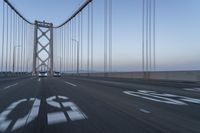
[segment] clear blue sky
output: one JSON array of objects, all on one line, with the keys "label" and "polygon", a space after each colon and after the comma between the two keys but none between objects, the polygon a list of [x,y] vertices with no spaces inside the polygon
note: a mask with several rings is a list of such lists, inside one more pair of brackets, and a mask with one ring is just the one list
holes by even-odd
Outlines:
[{"label": "clear blue sky", "polygon": [[[200,0],[157,0],[156,19],[156,58],[157,70],[199,70],[200,68],[200,19]],[[141,57],[142,51],[141,42],[142,20],[142,0],[113,0],[113,63],[115,71],[136,71],[141,70]],[[11,0],[14,6],[27,18],[31,21],[38,20],[45,20],[53,23],[57,25],[63,22],[82,2],[82,0]],[[94,28],[95,62],[95,67],[102,71],[103,57],[103,8],[103,0],[94,0]],[[2,1],[0,4],[0,11],[2,12]],[[0,17],[2,18],[2,13]]]}]

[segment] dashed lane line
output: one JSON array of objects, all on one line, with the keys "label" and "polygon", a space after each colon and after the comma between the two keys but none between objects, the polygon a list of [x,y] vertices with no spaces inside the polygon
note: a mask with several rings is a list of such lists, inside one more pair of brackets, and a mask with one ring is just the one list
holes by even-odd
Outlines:
[{"label": "dashed lane line", "polygon": [[189,91],[200,92],[200,88],[184,88],[184,90]]},{"label": "dashed lane line", "polygon": [[144,109],[140,109],[140,111],[144,113],[148,114],[152,113],[149,111]]},{"label": "dashed lane line", "polygon": [[65,83],[74,87],[78,86],[74,84],[69,82],[65,82]]},{"label": "dashed lane line", "polygon": [[10,85],[4,88],[4,90],[15,86],[19,84],[17,83]]}]

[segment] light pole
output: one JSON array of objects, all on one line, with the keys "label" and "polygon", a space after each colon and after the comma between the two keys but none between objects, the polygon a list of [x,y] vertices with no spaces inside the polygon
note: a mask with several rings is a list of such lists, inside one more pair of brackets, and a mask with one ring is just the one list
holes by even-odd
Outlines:
[{"label": "light pole", "polygon": [[15,45],[13,51],[13,74],[15,71],[15,59],[16,49],[17,47],[21,47],[21,45]]},{"label": "light pole", "polygon": [[26,66],[26,70],[28,74],[29,61],[29,58],[27,58]]},{"label": "light pole", "polygon": [[61,63],[61,59],[63,59],[59,56],[57,56],[60,60],[59,64],[60,68],[59,67],[60,70],[60,74],[61,72],[61,68],[62,70],[61,66],[62,64]]},{"label": "light pole", "polygon": [[75,40],[77,39],[73,39],[71,40],[77,43],[77,74],[79,74],[79,41]]}]

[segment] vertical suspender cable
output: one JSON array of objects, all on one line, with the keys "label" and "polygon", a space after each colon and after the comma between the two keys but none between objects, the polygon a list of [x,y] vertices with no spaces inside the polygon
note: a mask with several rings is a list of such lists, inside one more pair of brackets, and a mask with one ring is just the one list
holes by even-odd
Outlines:
[{"label": "vertical suspender cable", "polygon": [[83,68],[83,12],[81,12],[81,21],[80,19],[81,23],[81,38],[80,42],[81,48],[81,72]]},{"label": "vertical suspender cable", "polygon": [[144,36],[145,32],[145,21],[144,23],[145,19],[145,1],[147,0],[143,0],[142,3],[142,69],[143,73],[145,70],[145,66],[144,68],[145,64],[145,55],[144,50],[145,52],[144,48],[145,50],[145,43],[144,38],[145,40]]},{"label": "vertical suspender cable", "polygon": [[65,46],[65,26],[63,26],[63,51],[62,60],[63,64],[62,62],[63,70],[64,73],[65,71],[65,58],[64,54]]},{"label": "vertical suspender cable", "polygon": [[64,48],[63,52],[64,50],[63,56],[64,54],[63,62],[64,60],[64,73],[66,73],[66,24],[64,27],[64,46],[63,50]]},{"label": "vertical suspender cable", "polygon": [[21,70],[20,71],[22,75],[23,67],[23,46],[24,48],[23,39],[24,37],[23,36],[24,26],[23,28],[24,21],[22,19],[21,24],[21,46],[22,44],[20,52],[21,56],[20,55],[21,61],[20,66]]},{"label": "vertical suspender cable", "polygon": [[[13,13],[13,27],[12,40],[13,40],[12,45],[13,53],[12,51],[12,55],[13,59],[12,57],[12,62],[14,62],[15,55],[14,54],[14,46],[16,41],[15,36],[16,32],[15,25],[15,17],[16,15],[14,11]],[[12,64],[13,70],[12,72],[14,73],[14,64]]]},{"label": "vertical suspender cable", "polygon": [[71,74],[71,20],[69,23],[69,60],[68,58],[69,62],[69,71]]},{"label": "vertical suspender cable", "polygon": [[[16,44],[14,45],[18,45],[19,43],[19,18],[16,13],[16,28],[17,32],[15,33],[17,33],[16,38]],[[18,71],[18,49],[14,50],[16,51],[16,55],[14,56],[16,56],[15,61],[15,69],[17,73]]]},{"label": "vertical suspender cable", "polygon": [[106,76],[107,70],[107,0],[104,0],[104,76]]},{"label": "vertical suspender cable", "polygon": [[24,55],[23,57],[24,49],[24,21],[22,21],[22,28],[23,26],[22,31],[22,50],[21,55],[22,61],[21,66],[21,70],[23,73],[24,65]]},{"label": "vertical suspender cable", "polygon": [[13,33],[12,29],[13,31],[12,26],[12,17],[13,13],[12,15],[12,10],[10,10],[10,31],[9,29],[10,34],[9,37],[10,35],[9,40],[10,40],[9,49],[9,71],[11,71],[11,57],[12,53],[11,55],[12,48],[11,50],[12,46],[12,31]]},{"label": "vertical suspender cable", "polygon": [[71,43],[72,47],[71,45],[72,49],[72,72],[74,72],[74,50],[72,38],[74,37],[74,22],[72,18],[72,30]]},{"label": "vertical suspender cable", "polygon": [[25,65],[26,67],[26,57],[25,53],[26,49],[26,22],[24,20],[24,42],[23,55],[23,72],[25,72],[25,67],[26,69]]},{"label": "vertical suspender cable", "polygon": [[70,68],[69,70],[70,66],[69,67],[70,63],[70,23],[68,23],[67,34],[68,32],[67,39],[68,37],[67,46],[67,71],[69,74]]},{"label": "vertical suspender cable", "polygon": [[74,19],[74,36],[75,37],[71,38],[76,40],[73,40],[74,52],[74,66],[75,70],[74,68],[75,72],[77,72],[77,64],[78,66],[77,61],[76,55],[77,41],[76,43],[77,39],[77,35],[76,37],[77,31],[77,24],[76,26],[77,20],[75,16]]},{"label": "vertical suspender cable", "polygon": [[152,34],[151,29],[152,25],[151,21],[151,17],[152,13],[151,15],[151,10],[152,6],[151,8],[152,2],[153,1],[149,0],[149,69],[151,72],[152,68],[152,52],[151,39],[152,37],[151,32]]},{"label": "vertical suspender cable", "polygon": [[155,23],[156,19],[155,21],[156,17],[156,0],[153,0],[153,54],[154,60],[153,58],[154,64],[153,62],[154,66],[154,71],[156,71],[156,53],[154,52],[156,52],[155,48],[156,50],[155,45],[156,45],[155,42],[156,44],[155,40],[156,42],[155,37],[155,31],[156,21]]},{"label": "vertical suspender cable", "polygon": [[64,37],[63,38],[64,31],[64,27],[62,27],[61,30],[61,41],[62,39],[61,48],[61,68],[63,73],[64,69],[63,64],[64,64],[63,59],[64,58],[63,55],[63,49]]},{"label": "vertical suspender cable", "polygon": [[69,63],[69,24],[68,22],[66,29],[66,73],[70,72],[69,71],[68,67]]},{"label": "vertical suspender cable", "polygon": [[149,46],[148,41],[148,28],[149,30],[148,26],[149,27],[148,23],[149,13],[148,15],[149,11],[149,7],[148,9],[149,1],[150,0],[147,0],[146,5],[146,71],[148,72],[149,71],[148,68],[149,64],[148,55],[149,55],[148,50],[148,44]]},{"label": "vertical suspender cable", "polygon": [[87,54],[87,71],[89,77],[90,69],[90,5],[88,5],[88,41]]},{"label": "vertical suspender cable", "polygon": [[94,13],[93,6],[93,2],[91,2],[91,72],[93,72],[94,66],[94,56],[93,58],[94,54],[94,51],[93,53],[94,49],[94,45],[93,32],[94,28],[93,30],[94,27],[93,24],[94,26],[93,21],[93,11]]},{"label": "vertical suspender cable", "polygon": [[62,26],[60,29],[60,72],[62,72]]},{"label": "vertical suspender cable", "polygon": [[80,64],[80,58],[79,60],[80,52],[80,48],[79,50],[80,46],[80,33],[81,35],[80,31],[81,33],[80,24],[80,17],[81,13],[79,13],[78,16],[78,45],[77,43],[78,47],[77,45],[78,51],[77,49],[78,53],[77,52],[78,56],[77,61],[78,59],[77,63],[78,61],[78,67],[77,65],[78,69],[78,74],[80,70],[79,62]]},{"label": "vertical suspender cable", "polygon": [[8,71],[8,5],[5,6],[7,7],[6,10],[7,8],[6,13],[6,21],[7,19],[6,24],[6,74]]},{"label": "vertical suspender cable", "polygon": [[26,65],[25,69],[26,67],[25,71],[27,74],[28,70],[28,62],[29,62],[27,54],[27,36],[28,38],[27,33],[27,26],[28,24],[26,22],[25,29],[26,29],[25,32],[25,54],[24,52],[25,56],[25,65],[26,63],[25,67]]},{"label": "vertical suspender cable", "polygon": [[109,72],[112,72],[112,0],[109,0]]},{"label": "vertical suspender cable", "polygon": [[3,0],[3,16],[2,29],[2,53],[1,66],[1,72],[5,71],[4,70],[4,44],[5,46],[4,42],[5,28],[4,29],[5,25],[5,4]]}]

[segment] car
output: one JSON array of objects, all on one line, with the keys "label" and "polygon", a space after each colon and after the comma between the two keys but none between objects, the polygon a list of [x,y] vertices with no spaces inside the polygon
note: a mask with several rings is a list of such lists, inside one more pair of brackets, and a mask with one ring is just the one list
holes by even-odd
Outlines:
[{"label": "car", "polygon": [[48,75],[48,73],[46,72],[39,72],[38,76],[41,77],[47,77]]},{"label": "car", "polygon": [[61,77],[61,73],[59,72],[54,72],[53,76],[56,77]]}]

